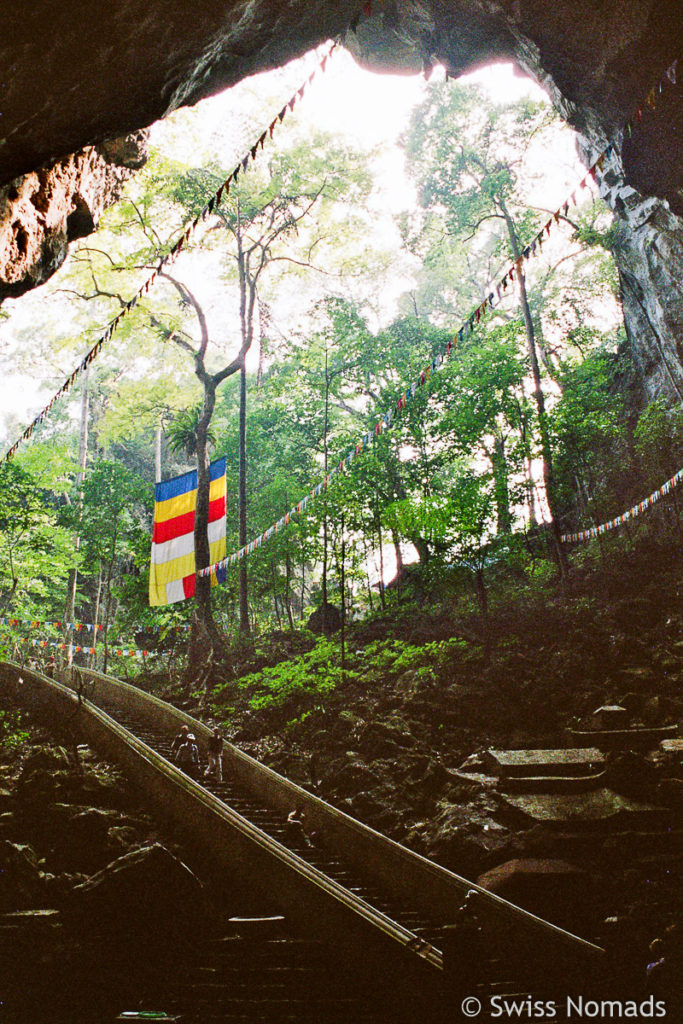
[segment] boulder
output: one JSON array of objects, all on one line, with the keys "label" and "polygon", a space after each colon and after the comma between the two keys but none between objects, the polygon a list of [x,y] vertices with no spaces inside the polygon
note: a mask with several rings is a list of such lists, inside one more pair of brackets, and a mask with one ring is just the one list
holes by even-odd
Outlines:
[{"label": "boulder", "polygon": [[521,858],[505,862],[487,871],[477,878],[477,884],[486,889],[535,914],[563,927],[571,929],[579,922],[585,920],[586,907],[595,902],[596,880],[587,872],[564,860]]},{"label": "boulder", "polygon": [[318,635],[330,635],[340,630],[341,626],[341,614],[339,609],[334,605],[328,602],[325,606],[317,609],[311,614],[307,623],[307,628],[312,632]]},{"label": "boulder", "polygon": [[130,805],[130,798],[117,773],[93,767],[80,777],[78,786],[73,788],[73,796],[79,798],[84,802],[102,807],[122,810]]},{"label": "boulder", "polygon": [[397,693],[406,698],[414,697],[424,686],[424,681],[416,669],[406,669],[396,680],[394,686]]},{"label": "boulder", "polygon": [[349,806],[351,814],[366,822],[374,821],[381,814],[385,814],[390,809],[378,799],[377,795],[369,791],[361,791],[355,795],[354,799],[345,801]]},{"label": "boulder", "polygon": [[362,731],[359,744],[360,750],[368,759],[372,759],[401,756],[407,748],[414,747],[415,741],[404,722],[389,723],[377,721],[368,723]]},{"label": "boulder", "polygon": [[16,830],[16,822],[14,813],[11,811],[5,811],[0,814],[0,836],[4,835],[11,839],[14,835]]},{"label": "boulder", "polygon": [[657,800],[666,806],[678,809],[683,808],[683,779],[677,778],[665,778],[660,781],[657,787]]},{"label": "boulder", "polygon": [[17,803],[25,806],[38,804],[43,805],[56,801],[59,776],[64,773],[56,773],[48,768],[39,767],[34,769],[24,770],[17,781],[16,795]]},{"label": "boulder", "polygon": [[625,750],[609,755],[606,760],[606,784],[617,793],[632,797],[642,797],[652,794],[659,780],[659,774],[652,762],[643,755],[635,752]]},{"label": "boulder", "polygon": [[0,910],[9,911],[34,907],[40,904],[44,891],[44,884],[36,853],[30,845],[10,842],[6,840],[0,840]]},{"label": "boulder", "polygon": [[202,883],[186,865],[160,844],[154,844],[132,851],[117,859],[76,887],[66,905],[65,912],[72,919],[77,919],[80,927],[97,932],[106,931],[111,936],[119,936],[124,943],[134,942],[144,948],[153,943],[155,948],[174,947],[187,943],[194,944],[201,933],[207,910]]},{"label": "boulder", "polygon": [[39,746],[28,755],[24,761],[20,778],[30,775],[34,770],[43,769],[55,771],[67,769],[72,765],[67,750],[62,746]]},{"label": "boulder", "polygon": [[108,829],[108,836],[114,845],[123,848],[128,851],[137,843],[137,831],[131,824],[117,824]]},{"label": "boulder", "polygon": [[355,761],[342,766],[336,770],[330,772],[328,768],[323,775],[323,786],[333,792],[338,797],[353,796],[359,792],[373,789],[380,781],[380,776],[365,764],[359,761]]},{"label": "boulder", "polygon": [[[506,827],[495,818],[495,808],[483,797],[469,802],[455,803],[445,800],[438,801],[436,816],[419,829],[420,842],[426,854],[449,869],[468,877],[473,877],[491,864],[493,859],[518,852],[514,838]],[[419,835],[412,835],[413,843]]]},{"label": "boulder", "polygon": [[117,812],[93,807],[83,809],[77,808],[75,813],[69,814],[56,832],[52,836],[52,851],[51,864],[59,871],[79,871],[89,874],[102,868],[121,852],[121,844],[109,835],[110,828],[120,822]]},{"label": "boulder", "polygon": [[62,907],[76,886],[82,884],[88,877],[85,873],[64,872],[60,874],[54,874],[45,872],[42,876],[47,903],[51,906]]}]

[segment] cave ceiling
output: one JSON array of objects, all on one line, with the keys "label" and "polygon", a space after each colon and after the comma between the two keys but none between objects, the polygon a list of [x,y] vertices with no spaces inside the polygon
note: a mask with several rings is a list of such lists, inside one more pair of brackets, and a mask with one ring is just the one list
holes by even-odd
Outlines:
[{"label": "cave ceiling", "polygon": [[[143,128],[180,106],[197,102],[258,71],[281,65],[329,37],[340,35],[360,62],[376,70],[418,72],[438,60],[456,75],[493,60],[513,59],[548,89],[567,120],[592,138],[608,137],[628,118],[681,48],[683,13],[682,0],[474,0],[376,0],[371,5],[328,0],[218,2],[214,0],[121,0],[93,5],[82,0],[35,0],[4,4],[0,47],[3,77],[0,87],[0,184],[63,159],[84,148]],[[644,136],[628,155],[627,171],[636,187],[671,196],[680,188],[683,169],[669,166],[661,143],[655,161]],[[638,149],[650,154],[640,165]]]},{"label": "cave ceiling", "polygon": [[[601,151],[678,56],[683,36],[683,0],[374,0],[373,4],[328,0],[124,0],[94,4],[76,0],[11,0],[3,5],[0,96],[0,296],[17,295],[47,279],[65,257],[69,242],[93,230],[103,209],[117,198],[127,177],[145,162],[146,127],[180,106],[196,103],[256,72],[279,66],[328,38],[338,36],[360,64],[379,72],[422,73],[441,62],[454,77],[490,62],[513,61],[547,90],[559,112],[579,133],[580,150],[587,161]],[[683,165],[680,142],[683,119],[680,85],[647,116],[623,145],[613,181],[641,197],[662,200],[669,232],[677,235],[683,214]]]}]

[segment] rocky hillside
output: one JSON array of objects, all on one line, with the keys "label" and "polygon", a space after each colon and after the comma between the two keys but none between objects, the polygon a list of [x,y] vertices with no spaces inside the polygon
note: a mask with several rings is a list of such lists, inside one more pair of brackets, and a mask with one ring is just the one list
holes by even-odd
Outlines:
[{"label": "rocky hillside", "polygon": [[164,990],[170,964],[187,955],[188,930],[177,927],[179,905],[191,928],[209,927],[215,911],[208,908],[204,886],[180,859],[184,853],[137,802],[133,785],[87,747],[61,744],[24,715],[19,723],[12,708],[0,712],[0,984],[3,995],[3,1014],[7,1022],[85,1020],[93,1013],[101,1020],[113,1020],[123,1007],[134,1007]]},{"label": "rocky hillside", "polygon": [[[680,914],[681,819],[683,780],[680,755],[628,748],[604,755],[599,788],[587,792],[562,779],[552,779],[551,792],[522,797],[492,770],[488,749],[553,748],[567,745],[566,729],[606,702],[622,704],[632,726],[658,728],[683,720],[683,610],[679,551],[650,541],[636,548],[620,547],[618,557],[576,560],[571,581],[563,588],[510,574],[493,582],[487,622],[460,591],[430,603],[407,589],[386,612],[351,627],[343,672],[337,637],[324,639],[307,632],[273,635],[235,653],[234,662],[217,675],[211,693],[188,697],[151,679],[142,682],[211,721],[219,721],[237,744],[332,803],[448,867],[589,938],[611,943],[604,921],[616,930],[618,951],[636,980],[642,977],[651,939],[664,933]],[[15,969],[18,956],[36,979],[36,1007],[65,971],[85,1003],[110,1016],[125,997],[158,991],[173,956],[182,955],[166,941],[177,923],[177,891],[199,930],[209,918],[202,884],[181,862],[192,863],[192,850],[181,851],[139,804],[130,781],[65,734],[57,744],[32,723],[26,730],[7,708],[2,718],[4,737],[0,751],[0,945],[8,1003],[26,1006]]]},{"label": "rocky hillside", "polygon": [[[213,718],[222,722],[240,746],[336,805],[470,879],[513,858],[562,859],[587,873],[599,894],[580,925],[597,936],[602,918],[629,911],[641,900],[649,931],[661,927],[678,895],[671,879],[680,859],[680,810],[683,805],[683,773],[679,762],[643,751],[607,753],[603,783],[614,806],[601,820],[541,820],[515,806],[477,760],[487,748],[554,748],[568,745],[567,728],[606,702],[625,706],[632,724],[653,727],[683,721],[683,610],[679,553],[652,543],[633,551],[622,549],[618,559],[586,560],[564,591],[508,578],[497,585],[487,624],[466,604],[416,607],[408,595],[390,614],[357,625],[351,629],[345,674],[340,673],[338,643],[301,634],[271,638],[255,652],[248,666],[259,670],[217,684],[210,699]],[[553,905],[542,908],[553,919]]]}]

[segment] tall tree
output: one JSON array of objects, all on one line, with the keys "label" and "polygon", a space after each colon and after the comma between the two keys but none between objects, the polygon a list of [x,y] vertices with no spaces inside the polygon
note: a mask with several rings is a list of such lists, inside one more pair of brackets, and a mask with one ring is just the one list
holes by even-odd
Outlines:
[{"label": "tall tree", "polygon": [[464,240],[477,238],[481,245],[502,253],[501,239],[505,240],[509,254],[517,265],[518,294],[537,411],[542,469],[554,548],[561,574],[566,573],[567,563],[560,537],[550,436],[539,358],[539,347],[546,363],[548,358],[530,307],[522,261],[524,248],[538,229],[538,219],[522,201],[519,193],[521,157],[528,137],[542,130],[549,117],[547,108],[526,101],[500,108],[486,103],[483,94],[477,89],[457,87],[446,84],[431,87],[426,101],[413,113],[407,146],[423,207],[441,219],[446,230]]}]

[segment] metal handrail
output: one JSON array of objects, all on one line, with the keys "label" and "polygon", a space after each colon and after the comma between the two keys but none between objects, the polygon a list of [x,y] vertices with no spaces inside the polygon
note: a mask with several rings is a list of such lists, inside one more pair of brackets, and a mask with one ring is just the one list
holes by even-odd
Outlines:
[{"label": "metal handrail", "polygon": [[[225,742],[224,751],[231,764],[248,768],[252,782],[256,777],[267,781],[269,794],[280,794],[280,806],[304,805],[313,824],[324,824],[328,833],[330,827],[363,844],[363,866],[368,866],[367,851],[371,849],[392,862],[397,870],[392,874],[391,883],[413,902],[421,896],[414,883],[416,876],[425,886],[433,885],[442,910],[444,894],[452,900],[454,912],[465,893],[473,890],[478,893],[478,912],[482,910],[499,920],[503,918],[524,931],[535,935],[540,943],[561,946],[564,952],[571,950],[582,960],[595,960],[603,954],[601,947],[525,910],[405,847],[324,801],[253,758],[232,744]],[[128,695],[138,706],[146,704],[180,724],[185,724],[208,739],[212,730],[200,721],[144,690],[94,670],[80,669],[84,674],[105,684],[111,694]],[[410,877],[403,883],[401,868],[410,873]],[[345,853],[351,852],[347,843]],[[243,773],[242,780],[249,783]]]},{"label": "metal handrail", "polygon": [[25,688],[27,682],[59,699],[63,714],[78,712],[81,728],[86,724],[85,732],[98,733],[97,729],[88,729],[86,723],[96,723],[131,752],[168,784],[183,792],[242,835],[272,859],[325,895],[329,912],[330,900],[347,909],[359,920],[395,945],[398,954],[406,953],[422,962],[426,969],[441,969],[442,955],[434,946],[417,942],[415,934],[394,921],[287,848],[220,800],[92,702],[80,699],[72,686],[49,678],[12,662],[0,662],[0,666],[15,670]]}]

